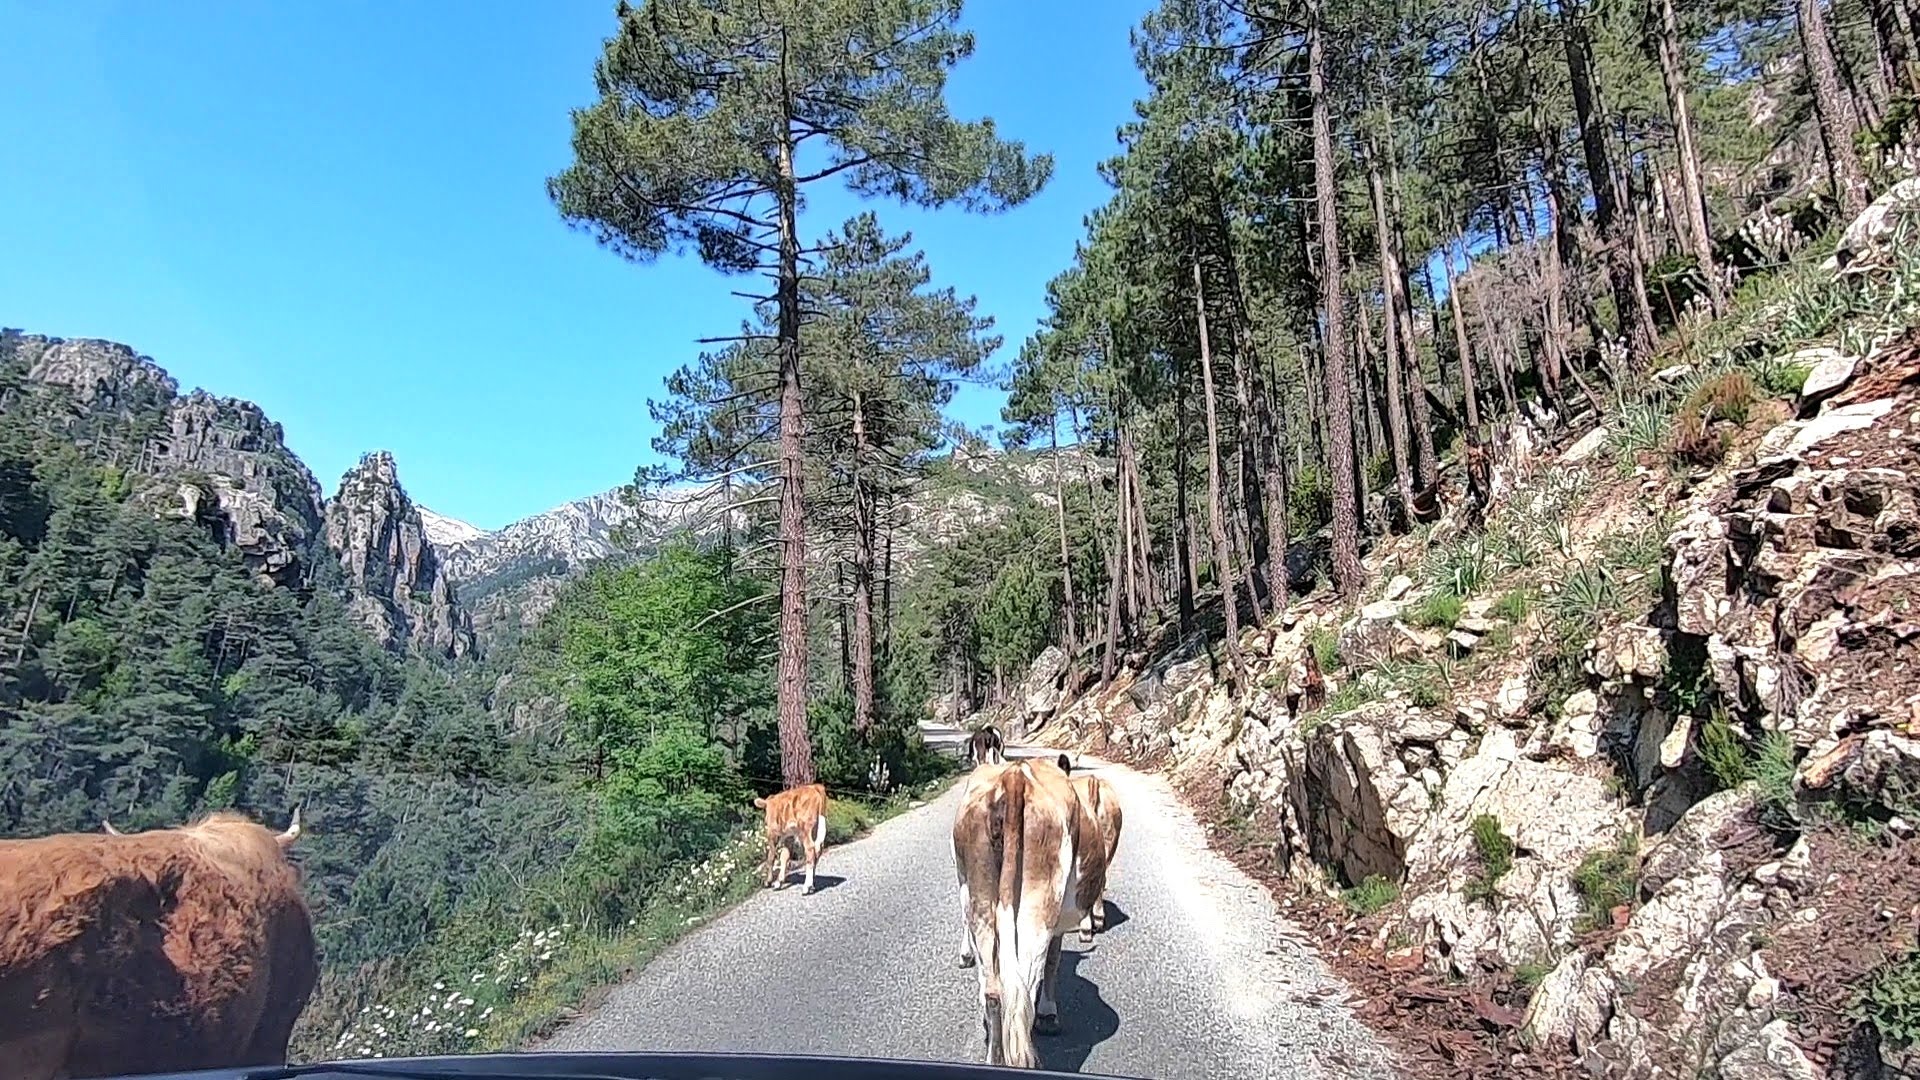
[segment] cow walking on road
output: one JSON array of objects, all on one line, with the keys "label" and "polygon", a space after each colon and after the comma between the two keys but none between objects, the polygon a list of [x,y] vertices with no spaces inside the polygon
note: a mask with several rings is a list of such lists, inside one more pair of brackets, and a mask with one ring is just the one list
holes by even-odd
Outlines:
[{"label": "cow walking on road", "polygon": [[765,810],[766,842],[765,886],[777,889],[785,887],[789,870],[789,843],[799,844],[805,867],[803,894],[811,894],[815,887],[815,869],[826,839],[828,795],[823,785],[816,783],[786,790],[770,797],[754,799],[754,805]]},{"label": "cow walking on road", "polygon": [[1082,924],[1104,889],[1106,854],[1097,824],[1074,791],[1067,775],[1050,760],[1026,759],[1010,764],[981,766],[970,778],[952,834],[963,916],[961,966],[977,966],[988,1063],[1026,1068],[1038,1067],[1032,1034],[1057,1034],[1060,1029],[1057,985],[1062,935]]},{"label": "cow walking on road", "polygon": [[990,724],[973,732],[967,743],[966,757],[969,763],[975,766],[1005,763],[1004,745],[1000,733]]},{"label": "cow walking on road", "polygon": [[1104,887],[1110,880],[1122,826],[1122,811],[1117,792],[1113,785],[1102,777],[1086,772],[1074,774],[1070,756],[1063,752],[1058,759],[1059,768],[1070,775],[1070,780],[1085,812],[1094,819],[1099,831],[1107,870],[1102,889],[1080,930],[1081,942],[1092,942],[1095,932],[1105,932],[1107,919]]},{"label": "cow walking on road", "polygon": [[0,842],[0,1080],[34,1080],[285,1064],[291,1030],[314,988],[318,972],[310,915],[286,852],[300,833],[299,816],[279,835],[236,814],[221,811],[191,825],[126,835],[72,834]]}]

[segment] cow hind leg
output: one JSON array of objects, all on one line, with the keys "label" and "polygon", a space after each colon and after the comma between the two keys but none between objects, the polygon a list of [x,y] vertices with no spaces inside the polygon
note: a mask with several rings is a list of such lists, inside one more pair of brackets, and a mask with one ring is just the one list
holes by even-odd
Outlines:
[{"label": "cow hind leg", "polygon": [[805,881],[803,894],[812,894],[815,890],[815,875],[817,864],[822,853],[826,832],[826,820],[824,816],[816,817],[812,833],[803,839],[804,852],[806,859]]},{"label": "cow hind leg", "polygon": [[976,953],[972,920],[972,907],[970,890],[964,880],[960,883],[960,901],[962,912],[962,934],[958,965],[962,969],[974,967],[976,960]]},{"label": "cow hind leg", "polygon": [[772,885],[776,890],[785,888],[788,883],[790,868],[790,851],[784,840],[779,845],[775,861],[776,870]]},{"label": "cow hind leg", "polygon": [[1097,929],[1093,912],[1091,908],[1083,918],[1078,928],[1078,937],[1083,944],[1091,943],[1094,939],[1095,930]]},{"label": "cow hind leg", "polygon": [[1037,1004],[1033,1029],[1039,1035],[1058,1035],[1061,1030],[1058,999],[1058,974],[1064,938],[1053,935],[1049,940],[1037,995]]}]

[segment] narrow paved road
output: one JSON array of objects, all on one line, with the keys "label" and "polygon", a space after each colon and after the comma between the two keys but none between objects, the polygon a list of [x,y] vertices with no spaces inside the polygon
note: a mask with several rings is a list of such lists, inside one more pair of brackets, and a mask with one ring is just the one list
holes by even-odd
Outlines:
[{"label": "narrow paved road", "polygon": [[[936,801],[882,824],[867,838],[826,852],[819,867],[820,892],[762,892],[661,954],[591,1013],[543,1045],[542,1050],[693,1050],[804,1053],[983,1062],[975,972],[956,967],[960,927],[949,832],[960,799],[957,787]],[[1127,815],[1109,892],[1110,928],[1089,947],[1068,936],[1061,977],[1063,1035],[1037,1040],[1044,1068],[1152,1078],[1387,1077],[1393,1073],[1375,1039],[1342,1004],[1344,989],[1277,911],[1267,891],[1207,848],[1202,829],[1162,780],[1113,765],[1097,766],[1118,788]]]}]

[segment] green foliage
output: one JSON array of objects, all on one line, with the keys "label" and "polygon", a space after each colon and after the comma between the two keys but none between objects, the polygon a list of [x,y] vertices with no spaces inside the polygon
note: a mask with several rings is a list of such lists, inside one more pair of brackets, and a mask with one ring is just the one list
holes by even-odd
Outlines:
[{"label": "green foliage", "polygon": [[1717,789],[1723,790],[1736,787],[1753,777],[1753,763],[1745,739],[1729,721],[1724,710],[1715,709],[1708,716],[1699,730],[1699,755]]},{"label": "green foliage", "polygon": [[1439,590],[1428,595],[1407,613],[1408,620],[1418,626],[1430,628],[1451,629],[1460,617],[1464,601],[1458,594],[1445,590]]},{"label": "green foliage", "polygon": [[1625,599],[1611,569],[1603,563],[1578,561],[1563,570],[1557,587],[1543,596],[1541,605],[1563,632],[1590,635],[1607,616],[1619,610]]},{"label": "green foliage", "polygon": [[1758,786],[1761,821],[1774,829],[1795,830],[1799,824],[1798,795],[1794,783],[1798,752],[1790,736],[1776,731],[1766,733],[1758,742],[1753,758],[1751,773]]},{"label": "green foliage", "polygon": [[1665,443],[1670,420],[1670,413],[1654,402],[1635,402],[1620,409],[1610,430],[1610,441],[1614,454],[1623,467],[1631,469],[1641,454],[1658,451]]},{"label": "green foliage", "polygon": [[1590,852],[1581,862],[1572,876],[1572,882],[1581,900],[1584,918],[1589,928],[1605,925],[1616,907],[1631,903],[1637,894],[1638,880],[1637,837],[1625,835],[1613,848]]},{"label": "green foliage", "polygon": [[1812,370],[1811,364],[1791,361],[1784,355],[1762,357],[1749,367],[1758,385],[1767,393],[1775,397],[1791,397],[1799,394]]},{"label": "green foliage", "polygon": [[1486,879],[1489,883],[1496,882],[1511,868],[1515,849],[1512,840],[1504,833],[1499,818],[1483,813],[1473,820],[1470,827],[1476,851],[1480,858]]},{"label": "green foliage", "polygon": [[1532,600],[1532,593],[1524,588],[1516,588],[1507,591],[1497,598],[1491,610],[1494,615],[1518,625],[1526,619]]},{"label": "green foliage", "polygon": [[1889,1046],[1903,1050],[1920,1043],[1920,952],[1909,952],[1883,964],[1869,975],[1849,1013],[1853,1018],[1869,1023]]},{"label": "green foliage", "polygon": [[1524,961],[1514,966],[1513,973],[1515,980],[1521,987],[1530,991],[1538,987],[1557,965],[1542,961]]},{"label": "green foliage", "polygon": [[1339,650],[1337,629],[1330,625],[1322,624],[1315,627],[1310,636],[1309,645],[1320,668],[1324,672],[1337,671],[1342,665],[1342,658]]},{"label": "green foliage", "polygon": [[1439,590],[1462,598],[1474,596],[1491,581],[1495,571],[1484,541],[1478,537],[1467,537],[1434,551],[1428,558],[1427,575]]},{"label": "green foliage", "polygon": [[1399,886],[1389,879],[1378,875],[1370,875],[1358,884],[1343,891],[1342,899],[1346,906],[1356,914],[1363,917],[1372,915],[1384,909],[1399,897]]}]

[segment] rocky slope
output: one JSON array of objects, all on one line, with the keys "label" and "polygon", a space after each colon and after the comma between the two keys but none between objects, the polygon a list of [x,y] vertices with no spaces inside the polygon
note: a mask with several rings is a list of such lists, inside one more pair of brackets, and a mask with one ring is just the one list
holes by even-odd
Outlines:
[{"label": "rocky slope", "polygon": [[305,589],[331,580],[332,565],[347,567],[346,598],[389,647],[458,655],[471,648],[471,636],[447,578],[435,569],[420,522],[393,475],[391,458],[369,478],[365,462],[343,481],[341,505],[329,506],[309,468],[286,446],[283,429],[251,402],[194,391],[181,397],[177,383],[161,366],[124,345],[93,339],[67,340],[0,330],[0,410],[8,419],[60,433],[88,453],[141,479],[135,494],[161,511],[206,520],[260,577],[279,586]]},{"label": "rocky slope", "polygon": [[[1214,839],[1268,874],[1369,998],[1364,1014],[1396,1033],[1426,1075],[1790,1078],[1908,1076],[1920,939],[1920,698],[1911,676],[1920,641],[1920,331],[1907,331],[1858,358],[1821,352],[1801,394],[1785,402],[1762,400],[1709,428],[1725,459],[1687,462],[1636,449],[1624,430],[1590,433],[1547,455],[1526,425],[1506,433],[1493,488],[1501,494],[1480,531],[1444,520],[1430,537],[1381,544],[1367,559],[1375,589],[1352,609],[1318,593],[1242,637],[1251,667],[1245,692],[1229,694],[1202,639],[1143,648],[1112,683],[1066,700],[1058,650],[1044,654],[1019,694],[988,716],[1046,739],[1165,769],[1221,822]],[[1753,385],[1739,369],[1672,374],[1710,397]]]}]

